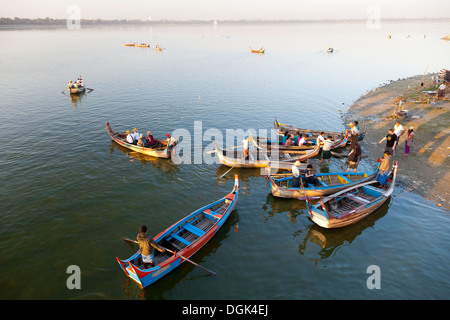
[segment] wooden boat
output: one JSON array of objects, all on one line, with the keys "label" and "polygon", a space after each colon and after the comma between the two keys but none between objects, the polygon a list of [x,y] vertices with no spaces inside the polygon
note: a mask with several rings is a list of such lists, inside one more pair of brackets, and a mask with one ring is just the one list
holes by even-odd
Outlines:
[{"label": "wooden boat", "polygon": [[72,94],[77,94],[85,92],[85,87],[83,86],[78,86],[78,88],[69,88],[69,92]]},{"label": "wooden boat", "polygon": [[450,34],[446,34],[445,36],[440,39],[448,41],[450,40]]},{"label": "wooden boat", "polygon": [[162,51],[163,49],[161,45],[156,45],[156,50],[158,51]]},{"label": "wooden boat", "polygon": [[176,256],[166,251],[162,253],[154,249],[154,260],[155,266],[147,269],[142,264],[140,251],[128,258],[129,259],[122,260],[116,257],[119,264],[127,276],[138,283],[143,288],[147,287],[172,271],[185,261],[182,257],[189,258],[202,248],[218,231],[227,219],[238,201],[239,181],[238,175],[235,175],[235,179],[234,186],[231,192],[224,197],[193,212],[164,230],[153,238],[156,243],[162,247],[176,252]]},{"label": "wooden boat", "polygon": [[[305,146],[292,145],[288,146],[282,144],[282,140],[275,141],[266,139],[256,138],[252,138],[252,144],[258,148],[267,149],[270,143],[270,148],[279,150],[279,152],[284,152],[299,153],[299,154],[307,152],[309,150],[317,148],[316,142],[317,144],[316,139],[312,138],[307,139],[310,144]],[[346,134],[343,138],[333,141],[332,150],[346,146],[349,139],[349,132],[350,131],[346,130]]]},{"label": "wooden boat", "polygon": [[141,44],[135,44],[135,47],[150,47],[150,44],[146,44],[145,43]]},{"label": "wooden boat", "polygon": [[[294,127],[290,125],[283,124],[278,122],[275,116],[274,123],[274,127],[276,131],[279,135],[283,135],[287,130],[290,134],[294,134],[297,132],[302,134],[312,139],[316,140],[319,135],[323,132],[325,137],[332,136],[332,140],[336,141],[343,140],[346,135],[348,134],[347,140],[345,144],[339,146],[342,147],[346,145],[351,139],[351,132],[347,132],[347,129],[345,133],[343,132],[339,133],[339,132],[328,131],[313,129],[306,129]],[[365,135],[366,131],[365,129],[364,131],[359,133],[358,137],[358,141],[362,141]],[[337,147],[332,147],[335,148]]]},{"label": "wooden boat", "polygon": [[133,47],[137,44],[133,43],[125,43],[124,46],[133,46]]},{"label": "wooden boat", "polygon": [[[319,182],[319,185],[315,186],[310,184],[308,186],[298,187],[292,187],[293,179],[292,172],[271,175],[271,170],[266,170],[268,183],[270,189],[273,196],[284,198],[297,198],[301,200],[305,200],[305,195],[308,195],[309,199],[317,199],[323,196],[329,195],[358,184],[373,180],[376,176],[378,172],[378,167],[376,169],[364,172],[317,173],[315,175]],[[303,173],[301,176],[301,183],[303,183],[304,175]]]},{"label": "wooden boat", "polygon": [[215,150],[220,163],[231,167],[248,168],[263,168],[268,166],[289,169],[295,161],[304,161],[317,155],[321,149],[319,145],[315,149],[309,150],[305,154],[299,155],[295,153],[284,152],[280,153],[275,151],[265,150],[251,150],[247,159],[244,159],[243,151],[233,150],[228,150],[220,149],[215,142]]},{"label": "wooden boat", "polygon": [[394,160],[393,168],[390,177],[387,181],[387,189],[380,189],[378,181],[374,180],[355,185],[328,196],[322,199],[314,205],[311,204],[307,194],[306,197],[307,207],[313,222],[322,227],[327,228],[337,228],[347,226],[359,221],[368,216],[383,204],[391,195],[394,189],[398,166],[397,162]]},{"label": "wooden boat", "polygon": [[330,46],[327,50],[328,53],[333,53],[334,51],[335,50],[331,47]]},{"label": "wooden boat", "polygon": [[141,147],[127,142],[126,139],[127,133],[120,133],[113,131],[110,127],[109,122],[107,122],[106,127],[109,134],[114,141],[120,145],[135,152],[150,156],[161,158],[170,158],[175,149],[175,145],[169,146],[165,140],[159,140],[155,139],[156,145],[155,147],[145,148],[147,147]]},{"label": "wooden boat", "polygon": [[257,53],[264,54],[265,50],[264,48],[256,49],[251,49],[250,47],[250,49],[252,53]]}]

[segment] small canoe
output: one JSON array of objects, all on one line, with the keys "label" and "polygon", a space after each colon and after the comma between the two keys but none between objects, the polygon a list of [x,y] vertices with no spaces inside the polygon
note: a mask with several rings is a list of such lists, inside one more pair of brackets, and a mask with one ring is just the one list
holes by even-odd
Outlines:
[{"label": "small canoe", "polygon": [[309,150],[304,154],[300,155],[296,153],[281,152],[259,149],[250,151],[247,159],[244,159],[243,151],[233,150],[228,150],[220,149],[215,142],[215,151],[221,164],[232,167],[247,168],[264,168],[269,166],[289,169],[295,161],[304,161],[319,154],[320,146],[317,146],[315,149]]},{"label": "small canoe", "polygon": [[265,50],[265,49],[262,48],[258,49],[251,49],[250,47],[251,52],[253,53],[257,53],[264,54]]},{"label": "small canoe", "polygon": [[[328,173],[317,173],[315,175],[319,182],[316,186],[309,184],[303,187],[292,187],[293,180],[292,171],[275,175],[271,175],[270,170],[266,170],[268,183],[270,189],[273,196],[284,198],[296,198],[301,200],[305,200],[305,195],[308,195],[309,199],[317,199],[321,197],[335,193],[339,191],[361,183],[373,180],[376,176],[378,172],[378,168],[365,172],[350,172]],[[304,183],[304,173],[301,176],[301,183]]]},{"label": "small canoe", "polygon": [[151,45],[149,44],[135,44],[135,47],[148,47]]},{"label": "small canoe", "polygon": [[137,44],[133,43],[125,43],[124,46],[133,46],[133,47]]},{"label": "small canoe", "polygon": [[394,160],[393,168],[390,177],[387,181],[387,189],[381,189],[378,181],[374,180],[355,185],[328,196],[320,200],[315,205],[311,205],[310,200],[306,194],[307,207],[312,221],[323,228],[337,228],[347,226],[355,223],[365,218],[378,209],[382,204],[386,202],[393,192],[397,173],[398,165]]},{"label": "small canoe", "polygon": [[329,47],[327,50],[328,53],[331,53],[335,50],[333,48]]},{"label": "small canoe", "polygon": [[147,147],[141,147],[127,142],[126,139],[127,133],[119,133],[112,130],[108,121],[106,125],[107,130],[110,136],[115,142],[124,147],[135,152],[142,154],[159,158],[170,158],[175,149],[175,145],[169,146],[165,140],[159,140],[155,139],[156,145],[153,147],[145,148]]},{"label": "small canoe", "polygon": [[85,88],[84,86],[80,86],[77,88],[69,88],[70,93],[73,94],[77,94],[85,92]]},{"label": "small canoe", "polygon": [[238,175],[235,175],[235,179],[234,186],[231,192],[224,197],[191,213],[154,237],[154,241],[162,247],[177,252],[176,256],[166,251],[162,253],[154,249],[154,260],[155,266],[145,269],[143,265],[140,252],[136,253],[127,259],[123,260],[116,258],[120,266],[127,276],[136,282],[143,288],[147,287],[172,271],[179,266],[185,261],[182,257],[189,258],[202,248],[219,230],[232,212],[238,200],[239,180]]}]

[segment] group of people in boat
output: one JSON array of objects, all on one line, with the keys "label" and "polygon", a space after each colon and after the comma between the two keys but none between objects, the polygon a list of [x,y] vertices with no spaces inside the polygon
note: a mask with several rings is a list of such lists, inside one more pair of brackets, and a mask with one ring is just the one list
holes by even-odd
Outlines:
[{"label": "group of people in boat", "polygon": [[[135,145],[142,147],[150,148],[158,146],[157,145],[158,141],[154,139],[152,134],[151,131],[148,131],[146,136],[142,135],[144,134],[139,134],[139,133],[136,127],[132,131],[128,130],[126,132],[126,142]],[[175,138],[171,137],[171,135],[170,134],[166,134],[167,142],[169,146],[171,146],[175,144]]]},{"label": "group of people in boat", "polygon": [[81,87],[83,87],[83,81],[80,75],[77,80],[73,82],[72,81],[71,79],[68,83],[68,89],[77,89]]}]

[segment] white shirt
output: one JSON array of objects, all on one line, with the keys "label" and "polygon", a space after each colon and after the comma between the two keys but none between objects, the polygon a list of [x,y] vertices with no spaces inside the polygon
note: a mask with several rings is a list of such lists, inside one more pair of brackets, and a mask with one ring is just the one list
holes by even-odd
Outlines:
[{"label": "white shirt", "polygon": [[398,138],[405,130],[404,127],[400,124],[397,126],[396,124],[394,127],[394,132]]},{"label": "white shirt", "polygon": [[300,146],[304,145],[306,142],[305,138],[303,137],[299,140],[298,145]]},{"label": "white shirt", "polygon": [[324,141],[323,150],[324,151],[330,151],[333,144],[333,141],[327,139],[327,140]]},{"label": "white shirt", "polygon": [[321,135],[319,135],[316,141],[317,146],[318,145],[323,144],[324,140],[325,140],[323,136]]},{"label": "white shirt", "polygon": [[139,140],[140,136],[141,135],[137,132],[133,132],[135,133],[131,133],[132,137],[137,141]]},{"label": "white shirt", "polygon": [[293,164],[292,169],[293,176],[298,177],[300,176],[300,171],[298,167],[294,165]]},{"label": "white shirt", "polygon": [[249,148],[249,143],[248,139],[244,139],[243,142],[243,148],[244,150],[248,150]]},{"label": "white shirt", "polygon": [[360,132],[359,131],[356,126],[353,126],[351,129],[351,130],[352,135],[356,135]]},{"label": "white shirt", "polygon": [[132,144],[133,142],[133,138],[131,134],[128,134],[126,138],[127,142]]}]

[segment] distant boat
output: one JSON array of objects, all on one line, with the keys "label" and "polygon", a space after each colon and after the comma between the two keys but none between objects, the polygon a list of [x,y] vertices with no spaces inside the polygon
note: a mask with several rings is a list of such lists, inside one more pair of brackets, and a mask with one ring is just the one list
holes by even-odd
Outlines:
[{"label": "distant boat", "polygon": [[450,34],[446,34],[443,38],[440,38],[443,40],[450,41]]},{"label": "distant boat", "polygon": [[137,44],[133,43],[125,43],[124,46],[134,46]]},{"label": "distant boat", "polygon": [[151,45],[149,44],[142,43],[140,44],[135,44],[135,47],[148,47]]},{"label": "distant boat", "polygon": [[253,53],[257,53],[264,54],[265,50],[265,49],[261,47],[262,48],[256,49],[251,49],[250,47],[251,52]]},{"label": "distant boat", "polygon": [[331,53],[335,50],[331,47],[329,47],[327,50],[328,53]]},{"label": "distant boat", "polygon": [[161,45],[156,45],[156,50],[158,51],[162,51],[163,49]]}]

